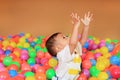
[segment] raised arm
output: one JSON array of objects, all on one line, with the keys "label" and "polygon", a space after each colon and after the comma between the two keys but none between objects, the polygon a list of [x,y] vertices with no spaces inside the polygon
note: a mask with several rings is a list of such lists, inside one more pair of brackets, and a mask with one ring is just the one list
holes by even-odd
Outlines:
[{"label": "raised arm", "polygon": [[78,40],[78,29],[80,25],[80,17],[76,14],[78,13],[73,13],[71,14],[73,27],[72,32],[70,39],[69,46],[70,44],[70,50],[72,54],[77,44]]},{"label": "raised arm", "polygon": [[93,14],[89,14],[91,13],[89,11],[86,15],[85,13],[84,19],[83,17],[81,20],[84,25],[84,27],[83,27],[81,36],[80,40],[79,40],[82,45],[84,45],[85,41],[86,42],[88,35],[89,25],[92,19]]}]

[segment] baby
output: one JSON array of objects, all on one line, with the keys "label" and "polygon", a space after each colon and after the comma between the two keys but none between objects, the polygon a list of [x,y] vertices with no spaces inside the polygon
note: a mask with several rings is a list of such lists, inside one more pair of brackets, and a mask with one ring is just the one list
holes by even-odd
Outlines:
[{"label": "baby", "polygon": [[[60,32],[56,33],[55,33],[49,37],[47,41],[46,42],[46,47],[48,51],[52,56],[56,56],[58,60],[58,66],[56,70],[56,72],[57,80],[74,80],[81,70],[80,66],[81,64],[81,60],[80,56],[82,55],[82,44],[83,46],[85,42],[86,42],[88,34],[89,25],[92,19],[92,13],[91,15],[89,11],[86,15],[85,13],[84,19],[83,17],[80,21],[80,17],[76,14],[78,13],[72,13],[71,15],[73,27],[71,36],[69,37],[68,37]],[[80,39],[78,39],[78,29],[80,25],[81,21],[84,25],[81,35]]]}]

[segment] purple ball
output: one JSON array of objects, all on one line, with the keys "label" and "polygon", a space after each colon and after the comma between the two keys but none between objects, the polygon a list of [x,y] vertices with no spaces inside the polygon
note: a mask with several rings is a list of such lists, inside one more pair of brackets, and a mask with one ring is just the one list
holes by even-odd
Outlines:
[{"label": "purple ball", "polygon": [[0,48],[0,55],[4,54],[4,50]]},{"label": "purple ball", "polygon": [[27,50],[23,50],[22,49],[21,54],[28,54],[28,51]]},{"label": "purple ball", "polygon": [[94,55],[95,59],[96,59],[101,56],[101,53],[95,53]]},{"label": "purple ball", "polygon": [[40,59],[36,57],[35,60],[38,65],[40,63]]},{"label": "purple ball", "polygon": [[0,63],[0,68],[4,67],[4,64],[2,63]]},{"label": "purple ball", "polygon": [[93,44],[92,46],[92,50],[94,50],[98,48],[98,45],[97,44]]},{"label": "purple ball", "polygon": [[90,73],[88,69],[83,69],[82,71],[85,76],[86,74],[86,77],[89,77],[90,75]]},{"label": "purple ball", "polygon": [[105,42],[100,42],[98,46],[100,48],[104,46],[106,46]]},{"label": "purple ball", "polygon": [[21,60],[27,60],[29,58],[28,54],[21,54],[20,56]]}]

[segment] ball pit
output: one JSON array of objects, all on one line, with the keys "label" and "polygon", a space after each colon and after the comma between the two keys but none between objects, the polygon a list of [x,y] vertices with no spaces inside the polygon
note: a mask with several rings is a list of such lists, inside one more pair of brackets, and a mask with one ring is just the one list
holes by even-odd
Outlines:
[{"label": "ball pit", "polygon": [[[56,76],[55,70],[56,70],[58,62],[56,58],[51,56],[47,51],[46,46],[45,48],[45,43],[48,37],[49,36],[42,36],[34,37],[29,33],[18,33],[20,34],[4,36],[0,36],[0,80],[46,80],[48,79],[49,80]],[[117,40],[112,40],[108,38],[101,40],[97,38],[92,36],[88,36],[88,38],[82,49],[82,53],[83,53],[81,57],[82,61],[82,69],[80,74],[77,80],[120,80],[120,42]]]}]

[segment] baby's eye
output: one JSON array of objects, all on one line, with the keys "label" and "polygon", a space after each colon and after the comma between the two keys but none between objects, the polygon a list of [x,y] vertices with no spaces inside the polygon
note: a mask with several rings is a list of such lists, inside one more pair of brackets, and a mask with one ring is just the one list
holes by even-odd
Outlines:
[{"label": "baby's eye", "polygon": [[63,36],[63,40],[64,39],[67,37]]}]

